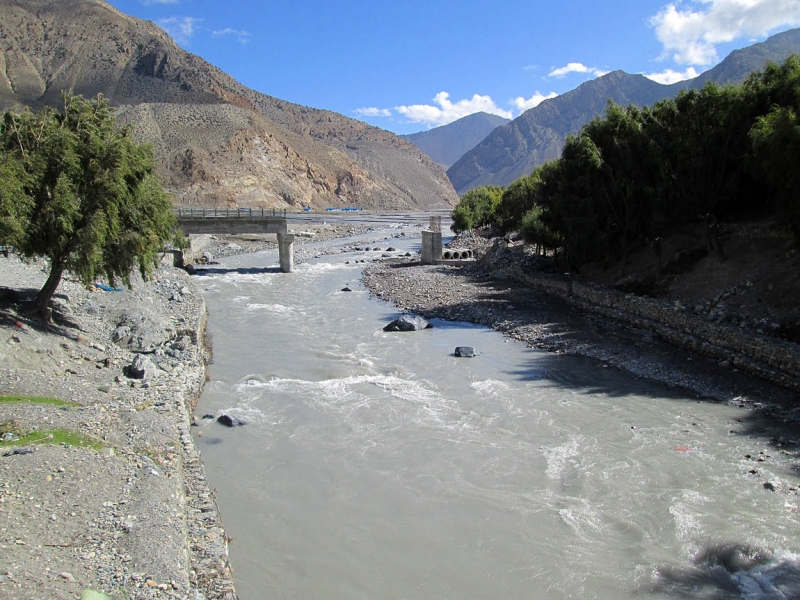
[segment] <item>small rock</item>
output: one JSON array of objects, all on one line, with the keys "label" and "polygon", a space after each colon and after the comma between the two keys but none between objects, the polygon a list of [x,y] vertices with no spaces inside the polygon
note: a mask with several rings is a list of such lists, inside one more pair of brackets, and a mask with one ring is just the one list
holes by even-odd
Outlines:
[{"label": "small rock", "polygon": [[75,580],[74,576],[71,573],[67,572],[62,572],[61,574],[60,572],[60,577],[70,582],[74,582]]}]

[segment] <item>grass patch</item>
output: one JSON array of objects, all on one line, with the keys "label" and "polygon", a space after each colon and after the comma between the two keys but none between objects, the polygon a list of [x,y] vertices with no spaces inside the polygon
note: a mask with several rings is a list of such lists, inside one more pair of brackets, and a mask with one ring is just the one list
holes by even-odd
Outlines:
[{"label": "grass patch", "polygon": [[77,402],[66,401],[54,398],[18,396],[13,395],[11,396],[0,396],[0,404],[28,403],[33,404],[41,404],[57,406],[81,406]]},{"label": "grass patch", "polygon": [[0,422],[0,437],[7,437],[9,433],[12,439],[0,440],[0,449],[36,444],[64,444],[69,446],[94,449],[98,451],[104,449],[102,444],[82,434],[59,428],[43,430],[25,431],[13,420]]}]

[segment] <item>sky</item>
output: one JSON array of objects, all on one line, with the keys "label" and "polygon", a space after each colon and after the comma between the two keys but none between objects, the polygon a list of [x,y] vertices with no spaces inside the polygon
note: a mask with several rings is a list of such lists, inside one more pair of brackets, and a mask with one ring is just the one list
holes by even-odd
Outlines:
[{"label": "sky", "polygon": [[399,134],[429,130],[482,110],[512,119],[543,101],[613,70],[640,73],[664,84],[696,76],[720,62],[728,53],[800,25],[800,0],[615,0],[336,0],[109,0],[123,13],[154,22],[168,32],[182,48],[205,59],[252,89],[297,104],[331,110]]}]

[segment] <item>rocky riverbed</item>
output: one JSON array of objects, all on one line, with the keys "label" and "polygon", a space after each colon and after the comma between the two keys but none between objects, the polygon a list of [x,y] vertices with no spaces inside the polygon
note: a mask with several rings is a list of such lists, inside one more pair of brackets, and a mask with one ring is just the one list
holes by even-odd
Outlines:
[{"label": "rocky riverbed", "polygon": [[208,352],[202,343],[206,316],[205,304],[185,272],[165,264],[151,282],[134,281],[133,290],[88,289],[72,280],[63,281],[53,300],[55,325],[46,328],[32,311],[32,302],[46,277],[45,262],[26,264],[14,256],[0,259],[0,395],[61,399],[62,406],[35,401],[0,402],[0,425],[3,442],[0,451],[0,598],[76,599],[86,590],[101,591],[114,598],[235,598],[225,534],[190,431],[193,405],[203,385]]},{"label": "rocky riverbed", "polygon": [[[365,266],[363,281],[373,296],[394,304],[399,310],[433,318],[470,322],[485,325],[534,347],[553,352],[584,356],[601,361],[605,367],[626,370],[637,376],[685,390],[697,397],[751,407],[761,412],[800,422],[800,400],[793,392],[741,373],[719,361],[678,349],[661,341],[652,332],[622,324],[601,316],[580,312],[556,299],[506,278],[503,269],[489,263],[423,265],[415,256],[376,262]],[[460,247],[477,246],[478,254],[486,250],[485,242],[464,239],[453,242]]]}]

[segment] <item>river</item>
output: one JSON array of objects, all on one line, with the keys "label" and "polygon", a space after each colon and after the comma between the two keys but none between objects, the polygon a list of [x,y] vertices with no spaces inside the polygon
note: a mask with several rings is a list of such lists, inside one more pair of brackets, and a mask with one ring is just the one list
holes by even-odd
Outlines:
[{"label": "river", "polygon": [[[755,421],[746,409],[696,400],[589,360],[535,351],[482,326],[434,321],[434,328],[415,333],[385,333],[381,328],[398,314],[390,305],[371,299],[360,282],[360,260],[376,257],[375,251],[322,256],[299,265],[292,274],[278,273],[276,251],[220,259],[198,277],[210,314],[208,330],[214,357],[197,413],[228,413],[247,422],[233,430],[204,419],[194,432],[228,532],[237,590],[241,599],[339,599],[800,598],[800,550],[798,510],[796,450],[782,452],[778,444],[792,434],[779,423]],[[373,232],[370,246],[415,251],[420,241],[412,236],[383,240]],[[459,345],[473,346],[482,354],[472,359],[456,358],[452,351]]]}]

